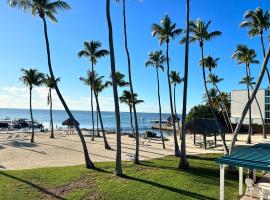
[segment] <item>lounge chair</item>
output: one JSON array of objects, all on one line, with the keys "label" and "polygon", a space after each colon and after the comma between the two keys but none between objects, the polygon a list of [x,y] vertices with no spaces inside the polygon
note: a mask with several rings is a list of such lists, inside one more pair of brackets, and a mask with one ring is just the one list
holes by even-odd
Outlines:
[{"label": "lounge chair", "polygon": [[246,187],[247,185],[246,191],[246,195],[250,195],[248,196],[253,197],[255,192],[256,194],[258,190],[258,188],[256,184],[255,184],[251,178],[246,178],[245,181]]}]

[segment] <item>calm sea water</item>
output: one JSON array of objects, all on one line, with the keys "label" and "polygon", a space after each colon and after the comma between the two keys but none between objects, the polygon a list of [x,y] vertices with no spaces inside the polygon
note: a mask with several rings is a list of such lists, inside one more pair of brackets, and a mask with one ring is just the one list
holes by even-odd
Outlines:
[{"label": "calm sea water", "polygon": [[[3,118],[9,117],[13,119],[23,118],[30,119],[30,114],[28,109],[8,109],[0,108],[0,119],[5,119]],[[138,117],[139,128],[142,130],[149,129],[151,126],[150,120],[156,120],[160,117],[158,113],[137,113]],[[91,111],[72,111],[76,119],[80,124],[80,128],[91,128],[92,124]],[[48,128],[50,119],[49,114],[49,110],[42,110],[34,109],[33,114],[34,120],[41,122],[45,128]],[[115,129],[115,119],[114,112],[102,112],[102,116],[104,128],[108,130]],[[53,110],[53,116],[54,122],[56,127],[62,127],[62,122],[68,118],[68,116],[65,111],[59,110]],[[121,112],[121,126],[123,130],[130,131],[130,116],[128,112]],[[162,114],[162,119],[165,120],[169,117],[169,114]],[[96,112],[94,112],[95,119],[96,121]],[[96,128],[96,123],[95,126]]]}]

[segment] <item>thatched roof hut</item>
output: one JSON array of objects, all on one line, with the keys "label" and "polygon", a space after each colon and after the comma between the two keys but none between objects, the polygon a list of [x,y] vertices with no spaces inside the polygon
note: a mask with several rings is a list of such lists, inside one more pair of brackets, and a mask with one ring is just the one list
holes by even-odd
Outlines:
[{"label": "thatched roof hut", "polygon": [[[74,125],[73,121],[69,118],[70,119],[65,119],[67,120],[63,121],[62,125],[64,126],[73,127]],[[80,125],[78,121],[76,121],[76,125],[79,126]]]},{"label": "thatched roof hut", "polygon": [[[219,132],[218,128],[214,119],[210,118],[198,118],[200,119],[196,119],[192,120],[186,124],[186,129],[191,132],[195,134],[201,134],[212,135],[218,133],[220,133]],[[226,127],[220,123],[219,124],[221,128],[221,131],[225,133],[228,131]]]}]

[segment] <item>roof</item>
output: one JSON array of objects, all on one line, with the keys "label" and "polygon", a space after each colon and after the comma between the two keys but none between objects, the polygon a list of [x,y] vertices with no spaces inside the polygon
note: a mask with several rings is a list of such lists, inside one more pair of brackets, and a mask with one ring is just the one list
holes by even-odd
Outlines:
[{"label": "roof", "polygon": [[[63,126],[74,126],[74,125],[73,121],[69,118],[64,121],[62,123]],[[80,125],[78,121],[75,120],[78,127]]]},{"label": "roof", "polygon": [[250,169],[262,170],[266,171],[270,171],[270,144],[268,143],[261,143],[256,145],[235,150],[232,154],[219,158],[216,161],[217,163],[222,164],[230,165],[238,167],[242,167]]},{"label": "roof", "polygon": [[[215,121],[215,119],[209,118],[197,118],[199,119],[194,119],[189,122],[187,122],[186,127],[186,129],[193,133],[198,134],[210,134],[219,133],[219,131]],[[220,123],[219,122],[220,127],[223,133],[228,131],[227,128]]]}]

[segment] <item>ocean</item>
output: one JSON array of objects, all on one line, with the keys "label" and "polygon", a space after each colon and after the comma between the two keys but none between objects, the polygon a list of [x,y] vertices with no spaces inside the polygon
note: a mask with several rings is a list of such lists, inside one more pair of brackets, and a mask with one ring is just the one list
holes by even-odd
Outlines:
[{"label": "ocean", "polygon": [[[28,109],[12,109],[0,108],[0,120],[8,117],[12,119],[16,119],[21,118],[30,119],[30,113]],[[141,131],[151,129],[151,121],[159,119],[159,113],[137,113],[138,119],[138,126]],[[80,123],[80,128],[91,128],[92,124],[91,111],[72,111],[76,120]],[[43,124],[45,128],[49,128],[50,117],[49,116],[49,110],[33,109],[33,116],[35,120]],[[115,130],[115,117],[114,112],[102,112],[102,117],[105,130]],[[62,127],[62,122],[68,118],[68,116],[65,111],[61,110],[53,110],[53,115],[54,125],[56,129]],[[130,126],[130,116],[128,112],[121,112],[121,126],[122,130],[127,132],[131,131]],[[167,114],[162,114],[162,120],[166,120],[171,115]],[[95,124],[96,122],[96,116],[98,115],[94,111]],[[95,126],[96,129],[96,123]]]}]

